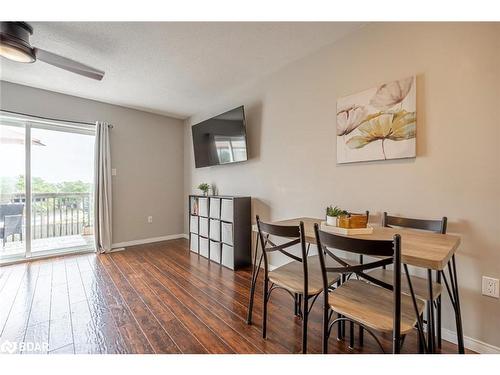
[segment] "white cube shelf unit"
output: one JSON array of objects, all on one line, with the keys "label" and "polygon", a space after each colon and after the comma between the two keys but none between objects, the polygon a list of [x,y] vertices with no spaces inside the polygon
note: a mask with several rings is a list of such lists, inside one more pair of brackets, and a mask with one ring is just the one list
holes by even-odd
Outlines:
[{"label": "white cube shelf unit", "polygon": [[218,264],[234,270],[251,264],[251,197],[221,196],[212,196],[190,195],[189,200],[189,243],[190,250]]}]

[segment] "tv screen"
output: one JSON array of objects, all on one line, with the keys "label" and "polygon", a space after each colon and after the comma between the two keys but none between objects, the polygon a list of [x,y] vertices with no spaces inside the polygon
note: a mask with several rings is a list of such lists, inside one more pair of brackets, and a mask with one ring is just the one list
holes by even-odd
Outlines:
[{"label": "tv screen", "polygon": [[244,111],[244,107],[242,106],[192,126],[192,132],[195,162],[196,168],[233,163],[247,160],[247,152],[246,129]]}]

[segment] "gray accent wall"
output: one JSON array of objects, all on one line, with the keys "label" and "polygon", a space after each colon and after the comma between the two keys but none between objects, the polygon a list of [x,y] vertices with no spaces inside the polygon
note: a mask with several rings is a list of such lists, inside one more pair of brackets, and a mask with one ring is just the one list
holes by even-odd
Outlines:
[{"label": "gray accent wall", "polygon": [[[135,241],[151,239],[184,233],[183,222],[183,121],[123,107],[6,82],[0,80],[0,109],[26,113],[39,116],[86,122],[105,121],[115,125],[111,132],[111,149],[112,167],[117,169],[117,175],[113,177],[113,244],[120,244]],[[147,216],[153,216],[153,223],[147,224]],[[100,84],[96,81],[96,91]]]}]

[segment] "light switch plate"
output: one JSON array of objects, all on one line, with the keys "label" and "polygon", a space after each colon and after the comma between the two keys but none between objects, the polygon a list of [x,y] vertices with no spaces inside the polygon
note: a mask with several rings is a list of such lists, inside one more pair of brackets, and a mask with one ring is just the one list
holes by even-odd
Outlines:
[{"label": "light switch plate", "polygon": [[116,168],[112,168],[111,170],[111,174],[112,176],[116,176],[117,175],[117,171]]},{"label": "light switch plate", "polygon": [[492,277],[483,276],[482,279],[482,294],[486,296],[497,298],[500,298],[499,279],[491,278]]}]

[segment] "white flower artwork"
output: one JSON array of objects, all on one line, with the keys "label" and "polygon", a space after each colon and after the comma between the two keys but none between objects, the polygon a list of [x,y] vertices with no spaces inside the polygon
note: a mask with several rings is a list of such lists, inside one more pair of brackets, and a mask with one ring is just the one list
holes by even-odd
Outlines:
[{"label": "white flower artwork", "polygon": [[348,163],[355,162],[407,158],[416,157],[416,76],[386,83],[374,88],[352,95],[337,99],[337,163]]}]

